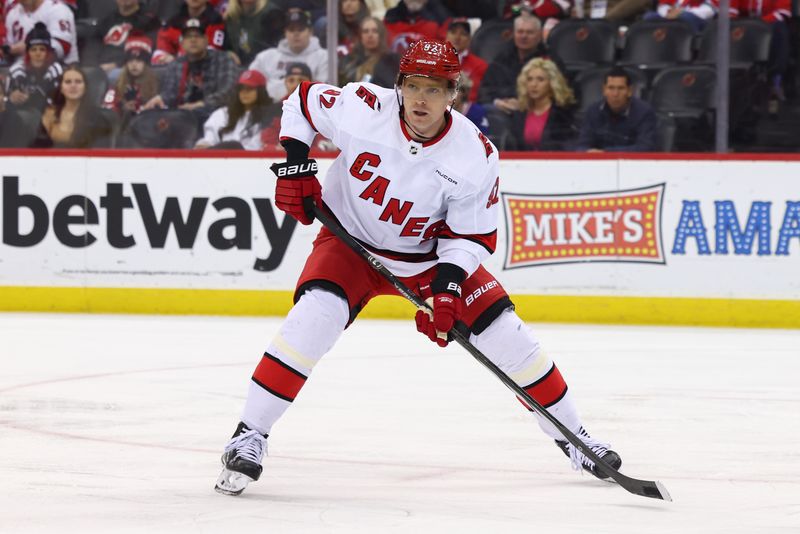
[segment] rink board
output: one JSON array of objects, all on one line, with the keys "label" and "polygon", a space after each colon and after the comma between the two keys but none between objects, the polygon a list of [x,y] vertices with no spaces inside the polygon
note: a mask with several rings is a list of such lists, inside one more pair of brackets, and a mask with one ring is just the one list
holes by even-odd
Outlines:
[{"label": "rink board", "polygon": [[[486,264],[513,297],[525,320],[800,327],[800,159],[791,157],[608,157],[571,159],[561,155],[532,159],[515,153],[501,157],[500,215],[497,252]],[[152,153],[106,152],[92,154],[51,153],[0,154],[2,227],[0,250],[0,310],[282,315],[291,307],[292,289],[319,226],[303,227],[286,218],[273,205],[274,178],[266,169],[275,159],[228,153]],[[362,314],[371,317],[409,317],[413,311],[406,302],[392,298],[375,300]],[[323,174],[333,160],[319,159]]]}]

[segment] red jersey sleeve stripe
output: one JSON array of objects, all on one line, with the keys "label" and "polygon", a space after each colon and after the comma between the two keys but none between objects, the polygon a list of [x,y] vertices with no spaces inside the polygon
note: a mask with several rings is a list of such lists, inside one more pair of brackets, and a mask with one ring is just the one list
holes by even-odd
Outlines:
[{"label": "red jersey sleeve stripe", "polygon": [[309,91],[311,87],[320,82],[311,82],[305,81],[301,83],[299,89],[299,95],[301,110],[304,116],[311,126],[315,131],[319,132],[315,125],[308,109],[308,104],[307,100]]},{"label": "red jersey sleeve stripe", "polygon": [[438,236],[441,239],[464,239],[473,242],[482,246],[491,254],[495,252],[497,239],[497,231],[485,234],[476,234],[466,235],[458,234],[449,229],[449,227],[445,227]]},{"label": "red jersey sleeve stripe", "polygon": [[72,47],[72,46],[70,42],[59,38],[55,38],[55,39],[61,46],[63,50],[65,58],[70,52]]},{"label": "red jersey sleeve stripe", "polygon": [[280,398],[289,402],[294,400],[307,379],[306,376],[293,369],[270,354],[265,353],[262,359],[259,363],[253,375],[252,380],[267,391]]},{"label": "red jersey sleeve stripe", "polygon": [[557,367],[553,364],[550,370],[542,377],[528,386],[522,388],[528,393],[539,403],[544,407],[547,408],[553,405],[563,398],[567,391],[567,386]]}]

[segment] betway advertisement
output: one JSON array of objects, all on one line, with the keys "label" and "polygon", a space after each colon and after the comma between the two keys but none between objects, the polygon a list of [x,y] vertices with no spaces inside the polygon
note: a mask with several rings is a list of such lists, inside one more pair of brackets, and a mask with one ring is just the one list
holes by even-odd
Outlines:
[{"label": "betway advertisement", "polygon": [[[501,159],[498,251],[486,264],[511,294],[692,297],[800,300],[800,161],[682,160],[549,160]],[[270,159],[224,159],[180,157],[0,157],[0,234],[0,286],[116,287],[292,290],[319,226],[304,227],[285,217],[274,205]],[[332,160],[319,160],[322,176]]]},{"label": "betway advertisement", "polygon": [[[0,285],[238,289],[291,289],[311,247],[316,228],[303,227],[277,209],[272,199],[275,181],[268,169],[273,160],[247,159],[236,160],[177,158],[97,158],[59,157],[51,158],[1,158],[2,245],[0,249]],[[326,169],[330,162],[322,160],[319,167]]]}]

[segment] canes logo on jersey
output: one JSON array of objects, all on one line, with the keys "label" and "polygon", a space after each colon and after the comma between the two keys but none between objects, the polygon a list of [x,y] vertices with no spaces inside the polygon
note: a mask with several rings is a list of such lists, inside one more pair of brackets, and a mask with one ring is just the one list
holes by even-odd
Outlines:
[{"label": "canes logo on jersey", "polygon": [[585,194],[545,195],[529,195],[503,194],[505,212],[508,228],[505,268],[584,262],[612,262],[665,263],[661,231],[661,208],[665,183],[638,189]]}]

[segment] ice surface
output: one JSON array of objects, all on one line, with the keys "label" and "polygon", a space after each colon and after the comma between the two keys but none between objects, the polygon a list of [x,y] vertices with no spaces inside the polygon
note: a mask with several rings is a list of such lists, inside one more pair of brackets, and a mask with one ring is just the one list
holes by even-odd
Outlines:
[{"label": "ice surface", "polygon": [[524,533],[800,533],[800,331],[561,325],[532,325],[570,385],[590,433],[611,443],[624,459],[623,472],[638,478],[662,480],[675,500],[672,504],[634,496],[618,487],[572,471],[568,461],[503,385],[456,345],[442,351],[416,333],[413,322],[358,321],[320,363],[293,406],[273,430],[264,475],[238,498],[213,492],[221,450],[236,426],[251,372],[278,325],[278,319],[0,314],[0,532],[209,533],[267,532],[272,533]]}]

